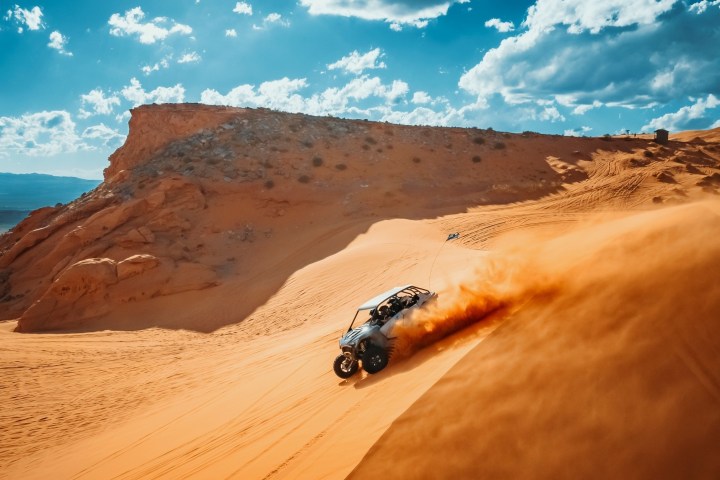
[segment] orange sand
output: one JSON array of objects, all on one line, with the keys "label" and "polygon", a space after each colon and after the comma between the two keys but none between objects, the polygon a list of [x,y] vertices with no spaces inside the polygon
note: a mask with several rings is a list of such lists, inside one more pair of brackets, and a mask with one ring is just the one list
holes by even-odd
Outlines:
[{"label": "orange sand", "polygon": [[[720,438],[718,323],[720,316],[718,189],[720,153],[719,130],[675,136],[666,147],[641,139],[590,139],[389,125],[237,109],[177,105],[135,109],[128,143],[112,157],[105,185],[69,206],[39,210],[0,241],[0,388],[6,401],[0,413],[0,478],[335,478],[380,476],[390,478],[570,478],[619,476],[637,478],[717,478],[720,469],[714,447]],[[331,370],[339,338],[358,304],[380,291],[407,282],[439,290],[438,307],[404,327],[405,348],[381,374],[340,381]],[[448,233],[457,231],[461,239],[443,243]]]}]

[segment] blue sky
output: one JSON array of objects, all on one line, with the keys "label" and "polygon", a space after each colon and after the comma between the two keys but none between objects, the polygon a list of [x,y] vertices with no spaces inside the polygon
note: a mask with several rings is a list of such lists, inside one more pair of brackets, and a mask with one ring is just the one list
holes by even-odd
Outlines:
[{"label": "blue sky", "polygon": [[158,0],[116,1],[0,0],[0,171],[19,173],[36,172],[100,179],[108,157],[125,139],[130,108],[144,103],[189,102],[270,108],[286,111],[413,124],[478,127],[517,132],[528,130],[565,135],[599,135],[629,131],[702,129],[720,126],[720,0],[550,0],[499,2],[484,0],[296,0],[292,1]]}]

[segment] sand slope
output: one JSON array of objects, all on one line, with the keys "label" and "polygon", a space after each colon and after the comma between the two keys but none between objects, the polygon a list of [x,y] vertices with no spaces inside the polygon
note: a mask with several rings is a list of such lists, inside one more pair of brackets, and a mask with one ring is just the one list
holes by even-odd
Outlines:
[{"label": "sand slope", "polygon": [[[3,423],[14,427],[3,435],[4,458],[12,460],[7,477],[42,478],[53,472],[65,478],[105,478],[122,473],[121,478],[140,478],[164,475],[170,478],[195,474],[202,478],[262,478],[271,473],[278,478],[336,478],[349,472],[389,424],[473,345],[490,332],[495,325],[480,326],[468,337],[451,339],[388,369],[386,375],[369,378],[363,375],[343,383],[331,371],[339,336],[367,288],[383,289],[393,285],[400,271],[403,278],[425,284],[430,266],[427,258],[443,244],[435,228],[397,219],[378,224],[341,253],[299,271],[251,322],[222,330],[210,336],[161,330],[126,333],[18,336],[5,331],[2,344],[13,346],[12,355],[23,372],[32,371],[32,384],[11,385],[8,377],[5,386],[24,391],[11,399],[22,404],[3,415]],[[485,255],[447,244],[439,253],[443,264],[435,269],[435,287],[468,273],[467,260]],[[304,325],[284,333],[279,322],[290,321],[293,315]],[[49,384],[64,387],[45,400],[36,396]],[[302,299],[310,305],[282,314],[288,303]],[[321,297],[323,305],[335,304],[335,310],[316,308]],[[388,388],[404,394],[388,395]],[[348,436],[348,429],[363,434]],[[400,240],[410,234],[412,242]],[[340,301],[330,302],[328,294]]]},{"label": "sand slope", "polygon": [[716,201],[633,216],[582,229],[518,252],[516,243],[508,253],[531,268],[511,278],[518,299],[529,299],[515,316],[469,353],[391,426],[349,478],[573,478],[606,478],[618,475],[631,478],[716,478],[720,473],[720,460],[715,451],[720,432],[720,277],[714,266],[720,262],[720,204]]},{"label": "sand slope", "polygon": [[[717,264],[717,193],[720,186],[720,151],[712,139],[657,145],[645,139],[569,138],[475,130],[410,127],[242,109],[173,105],[135,109],[128,143],[114,155],[104,184],[69,206],[38,210],[0,242],[0,381],[7,407],[0,410],[0,478],[338,478],[376,474],[413,477],[425,460],[448,465],[447,476],[473,477],[482,457],[486,476],[547,476],[591,476],[594,471],[638,477],[715,475],[718,466],[706,445],[717,444],[717,273],[707,266]],[[404,326],[405,347],[381,374],[339,381],[330,370],[338,339],[359,304],[380,291],[406,282],[431,287],[441,292],[438,307]],[[461,232],[460,239],[444,243],[450,232]]]}]

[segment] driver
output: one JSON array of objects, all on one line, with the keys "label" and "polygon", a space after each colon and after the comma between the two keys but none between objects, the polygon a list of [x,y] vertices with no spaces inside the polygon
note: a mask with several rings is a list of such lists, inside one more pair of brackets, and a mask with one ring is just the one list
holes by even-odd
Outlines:
[{"label": "driver", "polygon": [[397,297],[394,298],[390,300],[390,315],[394,315],[400,312],[404,308],[403,303],[401,299]]},{"label": "driver", "polygon": [[383,305],[377,310],[375,319],[379,324],[384,324],[388,317],[390,312],[387,306],[387,305]]}]

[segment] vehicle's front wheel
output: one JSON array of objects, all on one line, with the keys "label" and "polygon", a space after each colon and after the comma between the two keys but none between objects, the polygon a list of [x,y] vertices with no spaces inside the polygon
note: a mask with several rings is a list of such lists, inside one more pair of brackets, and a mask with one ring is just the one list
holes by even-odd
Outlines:
[{"label": "vehicle's front wheel", "polygon": [[385,349],[370,344],[367,348],[362,358],[363,368],[367,373],[372,374],[379,372],[386,367],[389,359]]},{"label": "vehicle's front wheel", "polygon": [[338,377],[346,379],[354,375],[358,370],[358,362],[353,360],[349,358],[344,355],[339,355],[335,360],[333,365],[334,371]]}]

